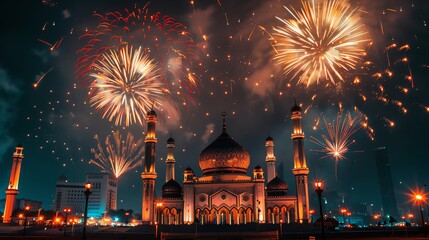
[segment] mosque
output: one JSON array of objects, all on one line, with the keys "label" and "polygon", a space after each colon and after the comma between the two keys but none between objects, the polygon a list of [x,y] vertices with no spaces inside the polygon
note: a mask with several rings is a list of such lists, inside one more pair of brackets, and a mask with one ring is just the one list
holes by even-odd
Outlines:
[{"label": "mosque", "polygon": [[194,223],[207,224],[244,224],[252,222],[265,223],[305,223],[309,221],[308,172],[304,148],[304,134],[301,127],[302,109],[296,105],[291,109],[293,129],[292,135],[294,165],[292,171],[295,177],[296,195],[288,195],[288,184],[276,175],[276,158],[274,152],[274,141],[270,136],[266,140],[266,177],[261,166],[254,167],[252,177],[245,174],[250,164],[250,154],[227,133],[226,114],[222,114],[223,120],[223,127],[221,135],[201,152],[199,159],[199,166],[203,172],[203,176],[196,176],[191,168],[184,169],[184,181],[182,185],[175,180],[174,138],[167,141],[166,178],[162,188],[162,198],[158,199],[154,198],[155,183],[158,178],[155,168],[155,149],[157,141],[155,131],[157,119],[157,113],[151,109],[147,114],[147,135],[145,139],[145,155],[142,174],[143,184],[142,219],[143,224],[190,224]]}]

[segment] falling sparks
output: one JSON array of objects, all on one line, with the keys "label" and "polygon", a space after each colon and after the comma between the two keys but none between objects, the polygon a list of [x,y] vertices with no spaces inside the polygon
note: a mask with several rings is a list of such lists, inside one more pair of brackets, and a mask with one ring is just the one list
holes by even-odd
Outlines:
[{"label": "falling sparks", "polygon": [[324,153],[327,154],[320,159],[331,157],[335,160],[335,176],[338,177],[338,160],[346,159],[345,154],[349,152],[350,145],[354,144],[355,140],[350,139],[362,126],[361,124],[362,116],[361,114],[356,114],[353,118],[349,112],[344,117],[341,111],[337,116],[336,121],[328,122],[324,119],[327,135],[322,134],[322,139],[319,139],[311,135],[311,141],[321,147],[323,149],[313,151]]},{"label": "falling sparks", "polygon": [[131,133],[128,133],[124,139],[119,131],[115,131],[111,136],[107,136],[103,145],[102,142],[101,143],[97,134],[94,138],[97,142],[97,148],[92,148],[90,152],[94,154],[94,159],[90,160],[90,163],[95,165],[99,167],[104,171],[110,173],[118,179],[126,172],[135,168],[141,165],[141,159],[143,155],[144,150],[143,143],[143,139],[135,139]]}]

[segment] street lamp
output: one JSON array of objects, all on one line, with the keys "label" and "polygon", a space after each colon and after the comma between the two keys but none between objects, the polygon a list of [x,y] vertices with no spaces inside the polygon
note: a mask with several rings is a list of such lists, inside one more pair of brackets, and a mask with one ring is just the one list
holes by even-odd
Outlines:
[{"label": "street lamp", "polygon": [[347,213],[347,209],[345,208],[341,208],[340,211],[341,215],[342,213],[343,221],[343,222],[344,227],[346,225],[345,214]]},{"label": "street lamp", "polygon": [[71,211],[71,210],[70,208],[66,208],[64,209],[65,215],[65,223],[64,232],[64,236],[66,236],[67,225],[68,213],[72,212]]},{"label": "street lamp", "polygon": [[90,196],[92,192],[90,190],[92,186],[90,182],[87,182],[85,185],[85,187],[86,191],[84,192],[86,200],[85,203],[84,219],[83,226],[83,231],[82,240],[86,240],[86,230],[88,210],[88,202],[89,196]]},{"label": "street lamp", "polygon": [[426,237],[425,224],[423,213],[422,204],[423,199],[423,195],[419,194],[417,194],[414,196],[415,200],[419,203],[420,212],[421,216],[422,227],[424,234],[425,238]]},{"label": "street lamp", "polygon": [[350,228],[351,226],[351,217],[352,213],[348,211],[346,214],[348,218],[348,224]]},{"label": "street lamp", "polygon": [[283,221],[284,220],[280,219],[279,223],[280,227],[279,225],[280,229],[280,238],[278,239],[282,239],[282,227]]},{"label": "street lamp", "polygon": [[318,180],[314,182],[315,188],[315,192],[317,193],[319,202],[319,208],[321,221],[322,233],[322,240],[325,240],[325,236],[324,221],[321,196],[323,191],[323,182],[319,180]]},{"label": "street lamp", "polygon": [[26,231],[27,221],[28,211],[30,210],[30,206],[26,206],[24,209],[24,226],[23,233],[24,237],[26,235]]}]

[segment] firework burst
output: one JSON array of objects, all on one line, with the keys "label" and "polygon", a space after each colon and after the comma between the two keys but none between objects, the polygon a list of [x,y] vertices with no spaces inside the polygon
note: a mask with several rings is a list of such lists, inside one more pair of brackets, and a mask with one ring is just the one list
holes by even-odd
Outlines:
[{"label": "firework burst", "polygon": [[108,119],[118,125],[124,124],[128,126],[134,123],[143,124],[146,112],[153,106],[162,106],[164,100],[168,97],[169,93],[161,79],[158,66],[148,56],[143,54],[141,47],[135,50],[131,47],[124,47],[117,51],[111,50],[103,55],[93,66],[93,73],[89,74],[96,79],[91,85],[90,100],[90,104],[96,108],[103,111],[102,117]]},{"label": "firework burst", "polygon": [[335,159],[335,176],[338,177],[338,160],[346,159],[345,154],[349,152],[350,145],[354,144],[356,140],[350,139],[357,131],[363,127],[365,123],[362,122],[362,118],[361,114],[357,114],[356,116],[352,117],[350,113],[347,113],[344,118],[341,111],[337,116],[336,120],[328,123],[325,118],[324,120],[327,131],[327,135],[323,134],[321,139],[311,136],[311,141],[318,145],[323,149],[319,150],[312,150],[314,151],[323,153],[327,154],[325,156],[321,157],[321,159],[329,157]]},{"label": "firework burst", "polygon": [[91,76],[94,65],[103,59],[103,55],[110,50],[119,49],[126,45],[137,46],[141,46],[143,51],[159,68],[159,73],[167,84],[167,87],[186,105],[187,100],[193,102],[193,94],[197,91],[199,84],[199,76],[197,73],[202,65],[199,59],[201,51],[184,25],[172,18],[168,16],[163,15],[159,12],[153,13],[149,10],[148,4],[141,8],[136,6],[132,9],[126,9],[122,12],[118,11],[101,14],[97,13],[93,15],[100,20],[96,28],[87,30],[80,38],[89,40],[85,46],[76,52],[79,56],[75,65],[76,80],[77,80],[86,86],[91,84],[93,80]]},{"label": "firework burst", "polygon": [[90,152],[94,154],[94,159],[90,160],[90,163],[95,165],[99,167],[104,171],[109,173],[113,175],[118,179],[126,172],[135,168],[141,165],[141,158],[143,155],[144,148],[142,139],[135,140],[134,136],[129,132],[123,140],[122,136],[119,131],[114,132],[112,137],[107,136],[103,145],[100,141],[98,135],[94,137],[98,144],[96,149],[92,148]]},{"label": "firework burst", "polygon": [[322,79],[330,80],[334,85],[338,80],[345,81],[341,72],[356,68],[356,64],[365,54],[365,47],[369,41],[364,26],[360,21],[357,11],[358,9],[343,1],[338,0],[322,1],[308,0],[310,1],[301,1],[302,7],[300,10],[284,7],[292,15],[292,19],[284,19],[277,17],[283,25],[274,27],[272,37],[273,45],[276,52],[274,59],[277,65],[281,65],[286,75],[292,74],[292,79],[300,76],[297,83],[306,83],[307,86]]}]

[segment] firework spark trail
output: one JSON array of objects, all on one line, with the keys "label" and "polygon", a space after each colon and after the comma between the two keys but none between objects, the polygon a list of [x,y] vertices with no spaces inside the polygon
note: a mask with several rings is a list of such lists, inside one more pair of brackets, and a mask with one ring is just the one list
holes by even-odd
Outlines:
[{"label": "firework spark trail", "polygon": [[49,70],[41,75],[36,83],[33,84],[33,87],[36,88],[38,87],[40,83],[45,77],[48,73],[52,71],[54,67],[51,67]]},{"label": "firework spark trail", "polygon": [[334,85],[338,80],[345,81],[340,71],[346,71],[351,69],[355,69],[358,62],[365,54],[365,47],[369,41],[365,27],[361,22],[357,12],[358,8],[354,8],[349,4],[339,0],[324,1],[317,4],[315,0],[309,1],[301,1],[302,7],[299,11],[291,7],[284,7],[291,15],[293,19],[284,19],[276,17],[284,26],[273,27],[273,36],[272,40],[276,53],[273,59],[282,67],[286,75],[292,74],[292,80],[299,75],[298,83],[306,83],[308,87],[312,83],[325,79],[331,81]]},{"label": "firework spark trail", "polygon": [[124,124],[128,126],[135,123],[143,124],[145,118],[146,112],[154,106],[160,109],[167,104],[167,100],[170,94],[161,78],[158,66],[148,56],[143,54],[143,50],[140,48],[134,50],[132,47],[125,47],[117,51],[111,50],[103,55],[93,66],[93,73],[89,74],[96,79],[91,85],[90,100],[90,104],[96,108],[103,111],[102,117],[115,122],[115,126]]},{"label": "firework spark trail", "polygon": [[82,39],[87,39],[87,44],[76,52],[79,56],[76,62],[75,67],[76,79],[86,86],[91,84],[93,79],[90,76],[94,64],[102,57],[103,53],[113,49],[119,49],[127,45],[141,46],[144,51],[159,67],[161,76],[173,93],[185,103],[190,100],[193,104],[193,94],[198,91],[199,83],[199,75],[202,65],[200,58],[202,51],[193,40],[191,35],[183,24],[168,16],[164,15],[158,12],[152,14],[147,4],[141,8],[135,4],[134,8],[123,11],[110,12],[103,14],[93,14],[99,19],[99,23],[95,29],[90,29],[79,38]]},{"label": "firework spark trail", "polygon": [[92,148],[90,153],[94,154],[94,159],[89,160],[91,164],[94,164],[102,169],[102,171],[106,171],[114,176],[118,179],[126,172],[135,168],[141,165],[141,160],[143,155],[144,149],[143,144],[143,140],[141,139],[136,140],[132,134],[128,133],[124,139],[123,138],[119,131],[113,132],[113,136],[107,136],[103,145],[100,141],[98,135],[95,135],[94,139],[97,141],[97,148]]},{"label": "firework spark trail", "polygon": [[329,157],[335,159],[335,175],[338,179],[338,160],[346,159],[345,154],[349,152],[349,146],[356,142],[350,138],[357,132],[357,131],[363,127],[362,120],[362,114],[357,114],[353,118],[349,112],[344,117],[341,111],[337,116],[336,120],[329,122],[324,118],[326,129],[328,135],[322,134],[322,139],[319,139],[311,135],[311,141],[318,145],[323,149],[319,150],[312,150],[318,152],[325,153],[326,155],[321,157],[321,159]]}]

